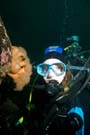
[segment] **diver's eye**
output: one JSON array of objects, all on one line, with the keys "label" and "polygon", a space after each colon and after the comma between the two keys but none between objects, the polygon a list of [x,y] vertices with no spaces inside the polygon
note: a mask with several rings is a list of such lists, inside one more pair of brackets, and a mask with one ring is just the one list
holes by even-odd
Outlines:
[{"label": "diver's eye", "polygon": [[57,63],[56,68],[62,71],[64,67],[62,65],[58,64]]},{"label": "diver's eye", "polygon": [[63,71],[64,67],[63,65],[59,63],[56,63],[52,65],[52,67],[54,70],[58,70]]},{"label": "diver's eye", "polygon": [[43,64],[42,67],[42,69],[44,73],[47,72],[48,68],[48,65],[47,64]]}]

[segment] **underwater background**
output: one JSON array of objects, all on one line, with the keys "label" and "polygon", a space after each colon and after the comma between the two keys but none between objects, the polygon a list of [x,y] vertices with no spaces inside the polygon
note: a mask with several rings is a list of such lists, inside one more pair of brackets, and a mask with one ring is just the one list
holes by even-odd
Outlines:
[{"label": "underwater background", "polygon": [[[8,34],[11,40],[12,45],[20,46],[24,47],[27,51],[28,55],[31,59],[32,63],[36,63],[41,62],[44,49],[49,45],[60,45],[64,47],[64,48],[68,46],[67,38],[76,35],[79,37],[79,45],[81,46],[82,50],[90,50],[90,0],[1,0],[0,3],[0,16],[1,16]],[[89,110],[90,102],[90,92],[89,90],[82,92],[81,100],[84,105],[84,110],[86,114],[86,120],[87,126],[86,124],[88,135],[90,134],[89,128],[88,128],[90,124],[90,108]],[[22,93],[11,93],[10,97],[22,106],[22,109],[25,103],[25,106],[28,99],[28,95],[30,95],[30,88],[29,86],[24,88],[26,89]],[[5,86],[7,89],[7,85],[3,85],[3,91]],[[36,82],[35,81],[37,80],[35,80],[30,83]],[[6,77],[7,81],[9,80]]]},{"label": "underwater background", "polygon": [[2,18],[4,22],[6,28],[11,40],[12,44],[15,45],[19,46],[20,45],[26,48],[28,52],[28,55],[31,57],[32,61],[38,61],[42,58],[43,50],[49,45],[62,44],[62,46],[66,47],[67,45],[66,38],[69,37],[73,35],[78,35],[80,40],[79,42],[83,49],[89,49],[90,47],[90,0],[1,0],[0,5],[0,15]]}]

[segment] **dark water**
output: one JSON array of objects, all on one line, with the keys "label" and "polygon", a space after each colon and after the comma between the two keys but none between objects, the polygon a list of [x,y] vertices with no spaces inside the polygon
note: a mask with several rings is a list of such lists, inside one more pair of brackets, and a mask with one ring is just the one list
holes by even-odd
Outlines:
[{"label": "dark water", "polygon": [[[89,50],[90,48],[90,0],[42,0],[7,0],[1,0],[0,3],[0,14],[3,20],[9,36],[11,40],[12,44],[25,47],[28,53],[28,56],[30,56],[33,62],[37,62],[41,60],[42,58],[44,48],[48,46],[49,45],[62,44],[63,48],[67,46],[66,38],[73,35],[78,35],[80,39],[80,46],[82,46],[83,50]],[[84,106],[86,105],[85,111],[87,115],[87,117],[86,115],[88,125],[90,124],[89,119],[90,112],[89,108],[90,100],[89,102],[90,97],[89,92],[86,93],[87,97],[87,99],[85,95],[85,91],[84,94],[82,92],[81,99],[82,103]],[[84,100],[85,101],[87,102],[85,104]],[[87,132],[90,134],[90,131]],[[88,100],[88,101],[85,100],[89,99]]]},{"label": "dark water", "polygon": [[28,50],[28,54],[32,57],[33,61],[41,59],[41,56],[37,54],[41,54],[43,53],[43,49],[50,44],[52,45],[57,44],[63,44],[63,46],[67,46],[66,42],[65,44],[64,44],[66,37],[73,35],[78,35],[80,39],[80,45],[85,49],[89,49],[90,39],[89,37],[90,33],[90,1],[88,0],[61,0],[55,0],[57,1],[51,0],[43,0],[45,1],[38,0],[40,1],[34,0],[26,0],[28,1],[22,0],[18,0],[20,1],[14,0],[5,1],[7,0],[1,0],[0,7],[0,14],[2,17],[13,45],[14,44],[15,44],[23,46]]}]

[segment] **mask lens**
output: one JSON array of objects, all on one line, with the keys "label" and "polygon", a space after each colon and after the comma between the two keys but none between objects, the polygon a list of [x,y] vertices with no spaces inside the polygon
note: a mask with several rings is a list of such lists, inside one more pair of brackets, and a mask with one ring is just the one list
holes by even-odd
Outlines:
[{"label": "mask lens", "polygon": [[54,63],[51,67],[54,73],[58,76],[58,75],[62,75],[64,71],[65,72],[66,71],[66,67],[64,63]]},{"label": "mask lens", "polygon": [[58,76],[63,74],[66,70],[66,65],[63,63],[54,63],[49,65],[44,63],[40,64],[37,66],[37,73],[42,76],[46,76],[50,69],[51,70],[56,74],[54,75],[57,75]]},{"label": "mask lens", "polygon": [[46,76],[44,75],[48,72],[49,66],[48,64],[41,63],[43,64],[39,64],[37,67],[37,73],[42,76]]}]

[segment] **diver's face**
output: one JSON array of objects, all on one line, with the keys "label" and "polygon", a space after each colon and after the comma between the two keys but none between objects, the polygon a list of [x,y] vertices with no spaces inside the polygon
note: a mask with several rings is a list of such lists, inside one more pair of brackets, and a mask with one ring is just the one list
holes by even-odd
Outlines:
[{"label": "diver's face", "polygon": [[[63,62],[59,60],[55,58],[56,59],[52,58],[51,58],[46,60],[45,59],[44,64],[50,65],[50,67],[47,72],[47,73],[43,78],[45,81],[47,83],[52,80],[56,80],[59,84],[63,82],[61,81],[63,81],[66,74],[66,71],[62,69],[63,67],[63,65],[61,64],[62,65],[58,65],[58,63],[61,63]],[[61,72],[61,73],[60,74],[60,72]]]}]

